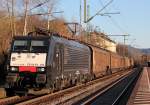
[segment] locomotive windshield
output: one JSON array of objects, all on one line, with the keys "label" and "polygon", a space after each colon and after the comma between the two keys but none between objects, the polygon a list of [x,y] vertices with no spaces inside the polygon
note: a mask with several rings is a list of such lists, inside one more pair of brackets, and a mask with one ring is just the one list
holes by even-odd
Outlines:
[{"label": "locomotive windshield", "polygon": [[28,44],[27,40],[15,40],[13,46],[13,51],[27,51],[28,49],[28,45],[26,44]]},{"label": "locomotive windshield", "polygon": [[47,41],[36,40],[32,40],[31,43],[31,44],[30,48],[31,52],[47,52],[48,48],[48,44]]},{"label": "locomotive windshield", "polygon": [[12,47],[12,51],[17,52],[41,52],[39,53],[43,52],[47,52],[48,50],[48,41],[46,40],[14,40],[13,46]]}]

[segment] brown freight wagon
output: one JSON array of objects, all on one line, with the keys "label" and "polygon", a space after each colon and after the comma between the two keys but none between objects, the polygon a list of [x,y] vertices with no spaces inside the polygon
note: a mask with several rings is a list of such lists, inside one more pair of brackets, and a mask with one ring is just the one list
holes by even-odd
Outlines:
[{"label": "brown freight wagon", "polygon": [[98,77],[105,75],[106,73],[107,66],[111,67],[110,66],[110,53],[109,52],[99,48],[91,46],[93,57],[92,55],[93,59],[92,66],[93,66],[92,70],[95,76]]},{"label": "brown freight wagon", "polygon": [[111,52],[97,47],[91,46],[90,45],[92,52],[92,58],[93,56],[92,61],[93,59],[92,64],[92,68],[93,74],[94,74],[96,78],[106,75],[107,75],[107,70],[109,69],[111,73],[112,73],[116,72],[120,70],[124,70],[124,68],[128,68],[133,64],[130,62],[134,62],[129,60],[131,59],[127,58],[129,57],[124,57],[119,55],[116,53]]}]

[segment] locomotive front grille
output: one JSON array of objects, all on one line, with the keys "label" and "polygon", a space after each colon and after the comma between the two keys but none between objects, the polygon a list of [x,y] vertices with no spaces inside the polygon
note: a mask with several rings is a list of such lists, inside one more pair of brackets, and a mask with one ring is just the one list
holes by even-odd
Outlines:
[{"label": "locomotive front grille", "polygon": [[35,83],[36,74],[26,73],[21,73],[20,76],[21,79],[20,80],[21,85],[24,87],[33,87],[34,84],[35,86],[36,81]]}]

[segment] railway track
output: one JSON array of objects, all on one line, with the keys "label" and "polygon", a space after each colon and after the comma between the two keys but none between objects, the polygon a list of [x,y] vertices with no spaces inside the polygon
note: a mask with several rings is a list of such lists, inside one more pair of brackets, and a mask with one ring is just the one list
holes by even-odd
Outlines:
[{"label": "railway track", "polygon": [[89,96],[89,95],[94,93],[99,90],[103,90],[111,84],[114,83],[123,77],[125,77],[130,74],[132,74],[133,71],[129,71],[123,72],[124,71],[117,73],[116,73],[112,75],[92,81],[88,83],[79,85],[63,90],[57,92],[42,96],[27,96],[21,97],[17,96],[5,98],[4,99],[0,99],[0,105],[10,105],[14,104],[21,105],[34,105],[41,104],[45,105],[56,104],[67,104],[69,105],[74,103],[85,97]]},{"label": "railway track", "polygon": [[89,95],[91,96],[86,97],[75,103],[72,105],[79,105],[77,104],[84,105],[126,105],[126,103],[128,98],[127,97],[129,93],[130,90],[130,94],[135,84],[135,82],[138,78],[140,71],[135,71],[135,72],[129,75],[125,76],[117,81],[111,84],[103,90],[99,90],[93,94]]},{"label": "railway track", "polygon": [[21,96],[23,97],[15,96],[11,96],[13,97],[9,97],[2,99],[0,99],[0,105],[11,105],[19,103],[27,100],[35,98],[35,96]]},{"label": "railway track", "polygon": [[[79,101],[80,99],[90,95],[91,94],[92,94],[98,90],[100,89],[102,90],[106,87],[113,82],[118,81],[119,79],[132,73],[134,71],[129,71],[123,72],[124,71],[117,73],[116,73],[112,75],[108,76],[107,76],[103,78],[98,79],[85,84],[83,84],[73,87],[53,93],[39,97],[32,99],[27,99],[19,102],[20,99],[18,99],[16,103],[19,103],[16,105],[36,105],[40,104],[44,105],[57,104],[67,104],[69,105],[74,103],[75,102]],[[10,101],[11,103],[11,100]]]}]

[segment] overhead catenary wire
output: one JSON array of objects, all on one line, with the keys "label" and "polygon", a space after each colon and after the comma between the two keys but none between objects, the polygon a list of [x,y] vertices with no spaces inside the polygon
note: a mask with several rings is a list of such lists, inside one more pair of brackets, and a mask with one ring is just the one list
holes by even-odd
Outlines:
[{"label": "overhead catenary wire", "polygon": [[[128,34],[118,23],[113,17],[109,17],[109,19],[115,27],[119,29],[122,33],[127,34]],[[102,5],[100,6],[104,6],[103,2],[100,0],[99,1],[99,3]],[[107,12],[107,9],[104,10]]]},{"label": "overhead catenary wire", "polygon": [[[26,1],[26,7],[24,8],[26,8],[25,11],[25,17],[24,30],[23,34],[25,35],[26,33],[27,20],[28,12],[30,12],[35,9],[40,7],[49,2],[49,0],[44,0],[46,1],[42,2],[38,0],[39,3],[31,8],[29,9],[28,10],[28,5],[29,3],[27,3],[28,2],[30,2],[28,1],[30,0]],[[31,14],[34,15],[38,15],[42,16],[49,15],[49,13],[38,13],[36,14]]]},{"label": "overhead catenary wire", "polygon": [[[126,39],[127,41],[126,37],[130,35],[128,33],[123,30],[125,29],[121,29],[123,28],[117,23],[119,22],[115,21],[115,19],[111,17],[109,17],[109,18],[115,27],[119,29],[122,33],[125,33],[121,35],[108,35],[111,36],[123,36],[124,41],[123,39],[124,46],[126,43]],[[123,53],[123,56],[125,56],[125,45],[123,51],[124,49]],[[99,1],[102,6],[103,6],[103,2],[100,0]],[[124,60],[124,65],[125,63],[125,58]],[[104,10],[107,11],[107,9]]]},{"label": "overhead catenary wire", "polygon": [[33,7],[28,10],[30,11],[34,9],[38,8],[44,5],[49,2],[49,0],[43,1],[45,2],[39,2],[41,1],[37,0],[39,3]]},{"label": "overhead catenary wire", "polygon": [[[45,0],[44,2],[42,2],[40,0],[36,0],[36,2],[38,2],[38,4],[32,7],[31,7],[32,8],[28,7],[28,8],[30,8],[30,9],[27,9],[28,13],[30,13],[30,14],[27,14],[28,16],[32,16],[32,15],[47,15],[47,14],[57,13],[57,11],[55,12],[48,13],[48,12],[44,12],[44,13],[30,13],[32,10],[39,8],[39,7],[44,8],[44,7],[41,7],[50,1],[50,0]],[[2,17],[0,17],[0,19],[7,18],[8,16],[2,16]],[[20,15],[17,15],[15,17],[23,17],[23,15],[20,14]],[[59,12],[63,12],[63,11],[58,11],[58,14]],[[47,8],[49,7],[46,4]],[[29,0],[29,1],[32,1],[32,0]],[[34,0],[33,1],[34,1]],[[8,4],[7,5],[8,5]]]},{"label": "overhead catenary wire", "polygon": [[[52,3],[50,7],[47,5],[46,4],[50,2],[52,0],[46,0],[43,2],[40,1],[42,0],[37,0],[32,3],[36,3],[38,4],[34,6],[30,9],[29,10],[30,12],[35,9],[39,8],[41,8],[45,11],[46,9],[47,12],[38,13],[30,14],[30,16],[39,15],[37,16],[42,16],[46,17],[48,21],[47,22],[47,27],[49,30],[49,18],[50,16],[55,18],[55,16],[51,15],[57,13],[62,13],[63,11],[56,12],[52,12],[53,6],[53,5]],[[45,5],[46,7],[42,7]],[[41,10],[42,9],[40,9],[40,10]]]},{"label": "overhead catenary wire", "polygon": [[[57,17],[53,16],[53,14],[62,13],[65,11],[55,11],[51,13],[46,12],[44,13],[39,13],[27,14],[27,16],[31,16],[42,15],[46,15],[51,14],[49,15],[55,18]],[[10,17],[6,15],[7,16],[4,16],[0,17],[0,20],[6,19]],[[24,15],[16,15],[15,17],[17,18],[24,17]]]},{"label": "overhead catenary wire", "polygon": [[107,4],[103,6],[103,8],[99,10],[96,14],[89,18],[85,23],[88,23],[90,21],[102,11],[114,1],[112,0],[110,0]]}]

